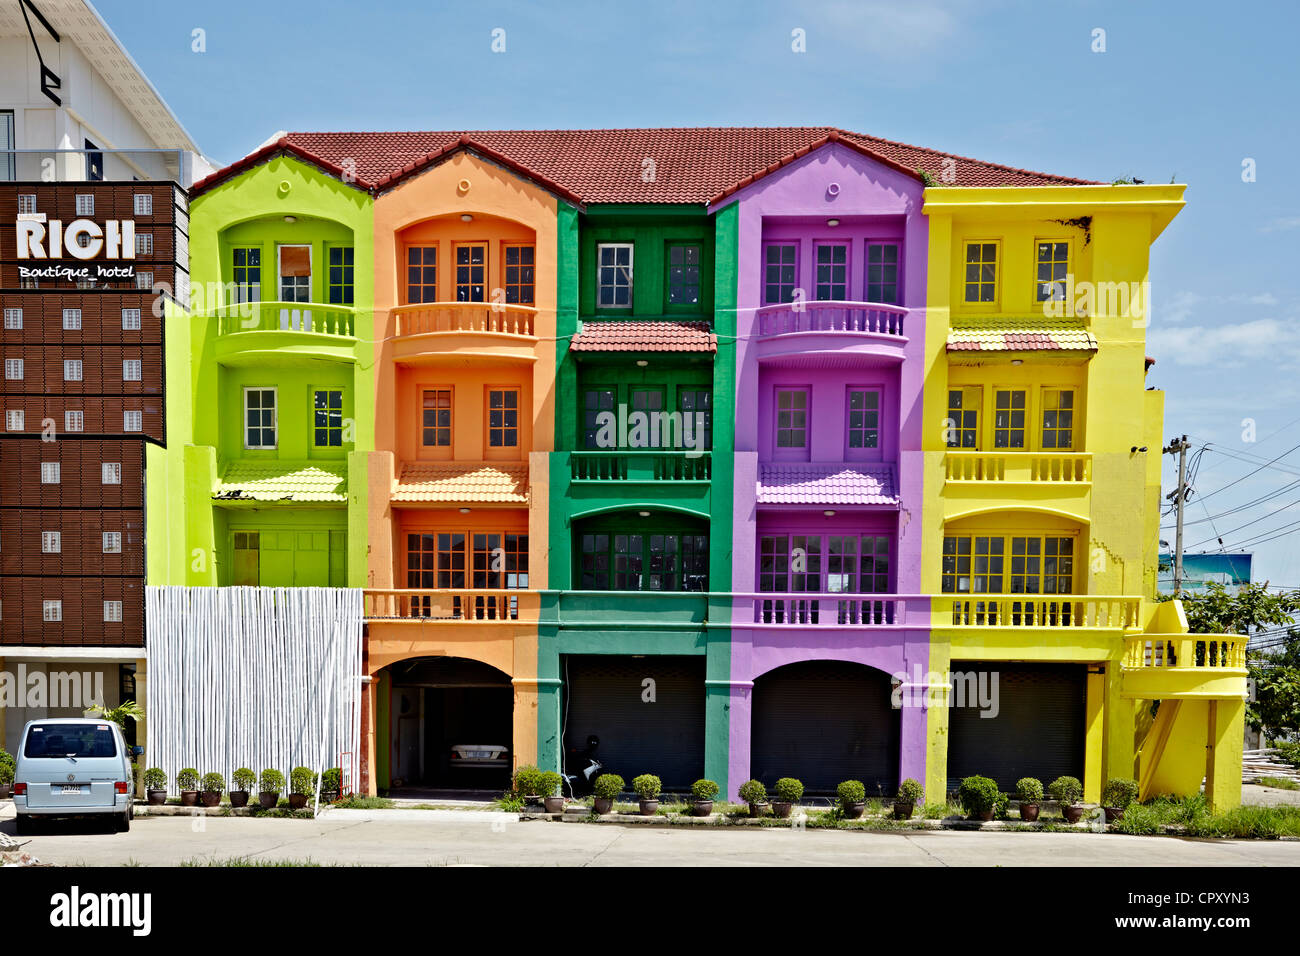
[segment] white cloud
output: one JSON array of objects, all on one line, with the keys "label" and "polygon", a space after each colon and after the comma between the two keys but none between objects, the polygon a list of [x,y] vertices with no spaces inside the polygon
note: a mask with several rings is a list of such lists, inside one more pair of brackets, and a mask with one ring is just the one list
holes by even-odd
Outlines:
[{"label": "white cloud", "polygon": [[1159,360],[1169,360],[1178,366],[1233,366],[1264,361],[1286,364],[1300,364],[1300,329],[1294,324],[1268,318],[1234,322],[1229,318],[1221,324],[1212,326],[1186,326],[1154,325],[1148,330],[1147,351]]},{"label": "white cloud", "polygon": [[956,36],[963,28],[957,14],[971,10],[971,4],[958,0],[922,0],[905,5],[877,0],[865,2],[846,2],[842,0],[817,8],[825,22],[836,31],[837,38],[878,56],[893,57],[909,57],[937,48]]},{"label": "white cloud", "polygon": [[1285,231],[1300,228],[1300,217],[1282,217],[1274,219],[1260,229],[1262,232]]}]

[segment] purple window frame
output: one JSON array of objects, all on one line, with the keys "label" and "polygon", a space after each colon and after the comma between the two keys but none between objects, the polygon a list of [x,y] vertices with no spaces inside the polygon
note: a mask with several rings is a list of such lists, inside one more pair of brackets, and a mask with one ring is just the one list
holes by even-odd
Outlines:
[{"label": "purple window frame", "polygon": [[902,305],[903,300],[904,254],[903,241],[896,239],[868,239],[865,243],[863,266],[863,287],[862,292],[864,301],[872,301],[869,295],[871,283],[870,275],[871,265],[871,251],[873,247],[894,246],[897,251],[895,281],[895,297],[893,302],[884,304]]},{"label": "purple window frame", "polygon": [[[772,456],[773,460],[804,461],[809,460],[811,444],[812,398],[812,388],[808,385],[776,385],[773,390],[772,399]],[[782,430],[780,416],[781,412],[780,403],[781,395],[785,392],[804,394],[804,406],[803,445],[795,447],[782,447],[779,443],[779,435]]]},{"label": "purple window frame", "polygon": [[[859,385],[851,384],[846,387],[844,399],[845,426],[844,449],[844,457],[846,461],[877,461],[883,459],[882,446],[884,438],[883,422],[885,398],[884,389],[877,385]],[[852,410],[851,405],[853,392],[870,392],[876,394],[876,444],[874,448],[854,448],[851,444],[851,437],[853,429],[851,419]]]},{"label": "purple window frame", "polygon": [[[815,240],[813,244],[812,277],[811,298],[816,301],[849,301],[853,293],[852,284],[853,275],[852,266],[852,254],[853,242],[849,240]],[[818,278],[819,260],[819,253],[822,248],[844,248],[845,258],[843,265],[844,270],[843,295],[822,299],[819,293],[820,282]],[[828,283],[832,285],[837,283]]]},{"label": "purple window frame", "polygon": [[[770,240],[762,242],[761,283],[763,294],[763,305],[779,304],[791,300],[771,299],[767,296],[769,284],[767,280],[768,260],[768,249],[773,248],[792,248],[794,252],[794,272],[793,281],[791,286],[792,290],[800,288],[800,241],[793,239],[785,240]],[[777,282],[778,289],[784,283]]]}]

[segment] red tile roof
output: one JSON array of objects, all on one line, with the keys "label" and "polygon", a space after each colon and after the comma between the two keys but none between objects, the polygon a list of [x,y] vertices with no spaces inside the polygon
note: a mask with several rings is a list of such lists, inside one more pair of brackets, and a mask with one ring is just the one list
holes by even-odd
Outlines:
[{"label": "red tile roof", "polygon": [[402,464],[397,482],[390,498],[395,502],[479,502],[527,504],[529,499],[528,465],[440,462],[409,462]]},{"label": "red tile roof", "polygon": [[570,342],[570,350],[581,352],[617,351],[632,352],[717,352],[717,337],[710,332],[710,323],[704,322],[651,320],[653,321],[605,321],[587,321]]},{"label": "red tile roof", "polygon": [[841,464],[825,465],[805,463],[768,463],[760,465],[757,498],[758,504],[821,504],[898,506],[899,498],[896,478],[892,464],[865,464],[854,467]]},{"label": "red tile roof", "polygon": [[1003,186],[1081,185],[1091,181],[1029,171],[831,127],[738,127],[570,130],[356,132],[293,132],[195,184],[196,195],[284,149],[339,175],[348,168],[360,189],[381,190],[461,149],[474,150],[528,178],[561,197],[577,203],[712,203],[827,143],[837,141],[918,179],[922,170],[944,186]]},{"label": "red tile roof", "polygon": [[982,326],[972,326],[949,329],[946,346],[946,351],[1096,351],[1099,346],[1094,335],[1084,328],[1069,326],[1021,326],[1010,321]]}]

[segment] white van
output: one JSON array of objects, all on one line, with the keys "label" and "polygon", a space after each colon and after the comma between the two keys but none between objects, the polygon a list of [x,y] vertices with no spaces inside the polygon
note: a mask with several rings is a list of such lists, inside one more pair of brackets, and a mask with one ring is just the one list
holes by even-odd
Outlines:
[{"label": "white van", "polygon": [[36,818],[107,816],[119,832],[128,831],[133,815],[131,766],[127,746],[118,726],[101,718],[47,718],[27,722],[16,758],[13,794],[19,834],[31,833]]}]

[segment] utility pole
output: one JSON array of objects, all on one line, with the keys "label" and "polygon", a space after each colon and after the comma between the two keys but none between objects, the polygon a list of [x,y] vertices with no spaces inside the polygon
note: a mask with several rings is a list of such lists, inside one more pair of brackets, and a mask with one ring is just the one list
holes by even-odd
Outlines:
[{"label": "utility pole", "polygon": [[1187,496],[1186,477],[1186,453],[1189,446],[1186,434],[1170,440],[1169,446],[1162,450],[1166,454],[1178,453],[1178,483],[1176,489],[1168,497],[1174,499],[1176,510],[1176,528],[1173,573],[1175,599],[1180,596],[1183,573],[1183,539],[1184,507]]}]

